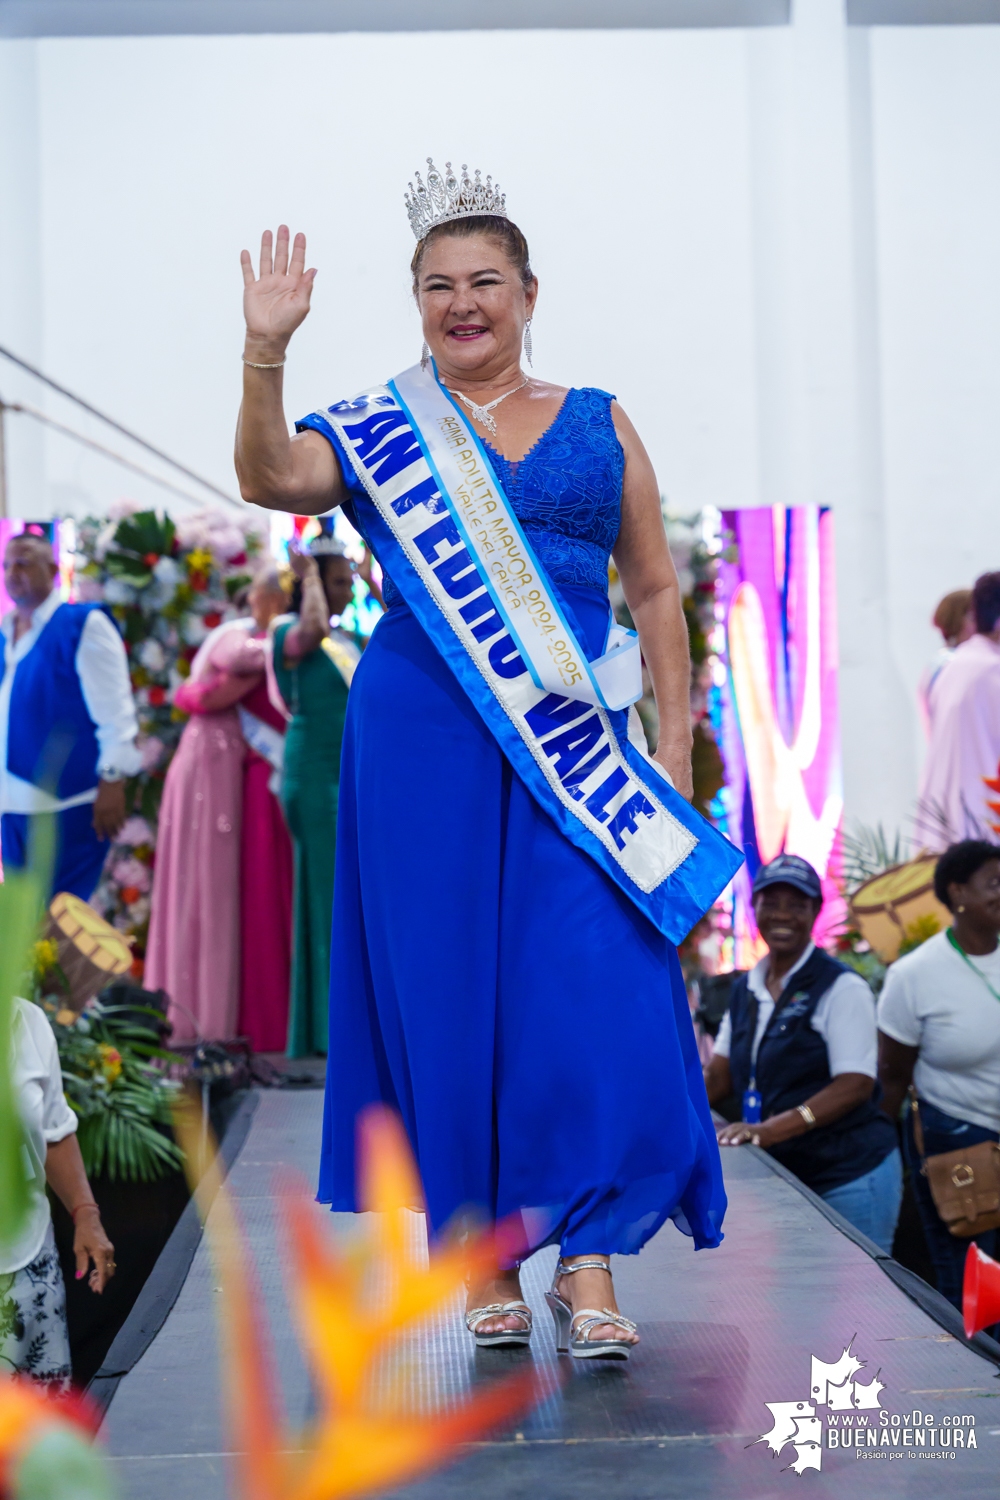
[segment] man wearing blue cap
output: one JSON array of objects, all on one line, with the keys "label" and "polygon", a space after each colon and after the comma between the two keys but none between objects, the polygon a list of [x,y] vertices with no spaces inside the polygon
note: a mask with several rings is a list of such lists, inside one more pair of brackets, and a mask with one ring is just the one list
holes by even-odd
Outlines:
[{"label": "man wearing blue cap", "polygon": [[751,1144],[763,1147],[887,1253],[891,1251],[902,1191],[901,1159],[894,1124],[878,1109],[877,1036],[874,997],[863,978],[813,944],[811,933],[822,905],[822,886],[816,870],[799,856],[784,854],[759,869],[752,885],[757,926],[769,955],[734,982],[729,1012],[722,1022],[706,1077],[709,1101],[716,1104],[733,1092],[744,1100],[743,1120],[719,1131],[720,1145]]}]

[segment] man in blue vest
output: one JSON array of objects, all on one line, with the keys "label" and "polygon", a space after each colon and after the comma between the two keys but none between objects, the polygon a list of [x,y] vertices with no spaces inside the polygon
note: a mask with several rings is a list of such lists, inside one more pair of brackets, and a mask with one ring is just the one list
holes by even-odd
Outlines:
[{"label": "man in blue vest", "polygon": [[877,1035],[874,998],[865,980],[812,943],[811,932],[823,903],[820,876],[804,858],[783,854],[758,870],[752,887],[757,927],[769,950],[766,957],[734,982],[729,1012],[721,1024],[705,1079],[710,1103],[717,1103],[733,1092],[744,1101],[743,1120],[719,1130],[720,1145],[760,1145],[880,1247],[891,1254],[902,1189],[901,1161],[895,1126],[877,1107],[882,1092],[877,1082]]},{"label": "man in blue vest", "polygon": [[112,618],[100,604],[63,604],[55,585],[57,570],[50,543],[42,536],[27,531],[9,540],[4,557],[4,583],[15,609],[2,619],[3,673],[0,683],[0,838],[4,867],[22,867],[29,858],[33,820],[41,813],[55,813],[57,832],[51,891],[68,891],[88,900],[97,885],[111,838],[120,830],[126,815],[124,780],[142,767],[135,741],[138,728],[124,645]]}]

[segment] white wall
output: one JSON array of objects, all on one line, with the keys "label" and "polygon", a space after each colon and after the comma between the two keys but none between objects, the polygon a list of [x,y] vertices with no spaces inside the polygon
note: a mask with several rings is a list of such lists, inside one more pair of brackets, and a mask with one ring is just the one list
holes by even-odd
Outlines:
[{"label": "white wall", "polygon": [[[935,639],[928,618],[937,599],[948,590],[969,585],[982,571],[1000,569],[1000,27],[881,30],[873,35],[874,142],[878,214],[878,266],[890,644],[900,674],[910,694]],[[911,719],[915,759],[923,754],[922,733]]]},{"label": "white wall", "polygon": [[[534,331],[538,374],[615,390],[647,441],[662,485],[676,509],[813,501],[833,505],[837,518],[847,816],[901,825],[913,800],[920,749],[912,689],[934,641],[927,619],[938,596],[1000,561],[992,517],[999,473],[1000,28],[846,30],[840,0],[799,0],[794,27],[764,31],[509,33],[0,41],[0,338],[225,488],[234,489],[230,449],[240,381],[240,249],[281,218],[310,233],[310,261],[320,267],[313,314],[293,344],[286,378],[289,416],[348,393],[416,359],[421,341],[406,276],[412,242],[400,199],[408,177],[428,153],[492,171],[529,236],[543,289]],[[11,467],[11,508],[24,514],[104,508],[123,493],[162,504],[160,493],[56,437],[44,444],[45,470],[20,457]],[[48,408],[106,441],[103,429],[49,397]],[[0,361],[0,395],[23,390]]]},{"label": "white wall", "polygon": [[[290,415],[327,403],[416,360],[421,342],[407,277],[412,239],[401,200],[407,182],[427,154],[469,161],[498,177],[529,236],[543,291],[533,331],[539,374],[614,389],[648,438],[664,486],[681,506],[754,502],[753,313],[749,292],[744,46],[740,34],[509,34],[401,37],[348,36],[66,41],[41,42],[45,361],[66,382],[218,482],[232,485],[231,438],[240,381],[240,249],[281,218],[309,233],[309,260],[320,267],[313,316],[293,345],[286,377]],[[100,460],[53,459],[52,481],[76,481],[103,501],[121,487]],[[513,81],[499,122],[478,104],[481,69]],[[454,85],[433,90],[427,83],[443,67]]]},{"label": "white wall", "polygon": [[[43,308],[40,203],[38,43],[25,40],[0,43],[0,341],[34,364],[43,356]],[[11,514],[22,504],[33,514],[46,513],[45,446],[39,428],[11,415],[6,420],[6,480]],[[39,387],[7,362],[0,360],[0,399],[10,402],[35,399]]]}]

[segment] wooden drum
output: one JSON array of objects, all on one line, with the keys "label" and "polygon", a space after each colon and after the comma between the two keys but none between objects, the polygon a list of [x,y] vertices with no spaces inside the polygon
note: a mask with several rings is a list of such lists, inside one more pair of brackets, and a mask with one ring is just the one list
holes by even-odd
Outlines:
[{"label": "wooden drum", "polygon": [[938,856],[925,855],[883,872],[866,881],[849,898],[849,909],[854,925],[884,964],[892,963],[897,957],[951,924],[951,913],[936,898],[932,884]]}]

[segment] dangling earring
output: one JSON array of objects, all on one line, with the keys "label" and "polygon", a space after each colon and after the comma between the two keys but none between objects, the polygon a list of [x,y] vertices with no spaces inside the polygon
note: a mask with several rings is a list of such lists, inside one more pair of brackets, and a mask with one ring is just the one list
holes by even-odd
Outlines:
[{"label": "dangling earring", "polygon": [[527,318],[524,330],[523,343],[524,353],[529,365],[533,365],[532,354],[532,346],[531,327],[532,317]]},{"label": "dangling earring", "polygon": [[957,912],[960,914],[964,913],[966,909],[964,905],[957,906]]},{"label": "dangling earring", "polygon": [[421,358],[421,369],[425,372],[430,362],[430,350],[425,340],[422,345]]}]

